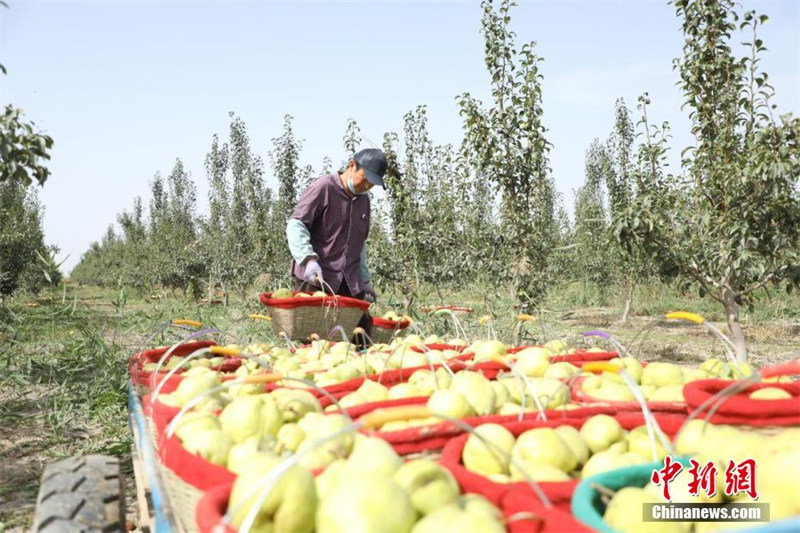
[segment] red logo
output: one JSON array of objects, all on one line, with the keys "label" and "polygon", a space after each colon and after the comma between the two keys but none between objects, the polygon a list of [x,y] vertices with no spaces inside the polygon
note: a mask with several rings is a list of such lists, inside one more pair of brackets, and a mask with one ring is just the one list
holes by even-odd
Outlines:
[{"label": "red logo", "polygon": [[669,484],[679,473],[683,468],[681,464],[673,461],[671,456],[667,455],[664,460],[664,468],[660,470],[654,470],[652,474],[651,479],[654,484],[659,485],[663,482],[663,491],[664,497],[667,501],[671,501],[669,490]]},{"label": "red logo", "polygon": [[688,485],[690,495],[698,496],[698,489],[702,488],[709,498],[713,498],[716,493],[716,479],[717,469],[712,461],[707,462],[706,465],[700,468],[700,463],[693,459],[690,460],[692,466],[689,471],[692,477]]},{"label": "red logo", "polygon": [[735,496],[742,492],[746,492],[753,500],[757,499],[758,495],[756,487],[756,462],[752,459],[747,459],[736,465],[733,460],[730,460],[725,472],[726,483],[725,494],[729,496]]}]

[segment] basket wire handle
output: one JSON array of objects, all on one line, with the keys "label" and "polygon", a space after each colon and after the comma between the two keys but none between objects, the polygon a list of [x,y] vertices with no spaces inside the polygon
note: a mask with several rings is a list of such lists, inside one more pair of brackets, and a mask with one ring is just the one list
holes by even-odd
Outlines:
[{"label": "basket wire handle", "polygon": [[720,340],[721,340],[727,354],[732,363],[736,363],[735,350],[735,346],[732,341],[715,327],[707,322],[701,315],[689,312],[681,311],[676,311],[664,314],[667,320],[673,319],[684,320],[706,327],[705,328],[710,332]]},{"label": "basket wire handle", "polygon": [[158,373],[165,362],[178,347],[190,340],[209,334],[215,334],[220,332],[214,328],[204,329],[205,330],[196,331],[190,334],[171,346],[165,352],[160,358],[154,371],[151,375],[151,388],[155,388]]},{"label": "basket wire handle", "polygon": [[[343,428],[312,443],[309,447],[295,453],[282,461],[269,471],[260,482],[256,484],[245,498],[235,506],[227,510],[219,523],[229,527],[233,515],[239,508],[253,496],[257,494],[259,495],[249,509],[239,529],[240,533],[248,533],[256,520],[258,513],[281,477],[300,461],[303,457],[328,441],[332,440],[367,427],[363,421],[363,416],[359,421],[349,424]],[[508,453],[499,446],[475,432],[474,427],[458,419],[435,413],[428,413],[433,416],[450,422],[478,438],[488,447],[509,458],[510,463],[516,467],[529,484],[540,501],[548,508],[552,508],[552,503],[538,484],[520,466],[512,455]]]},{"label": "basket wire handle", "polygon": [[617,351],[621,357],[633,357],[627,349],[614,337],[608,333],[601,330],[592,330],[584,332],[580,335],[583,337],[599,337],[607,340]]},{"label": "basket wire handle", "polygon": [[660,427],[653,413],[649,408],[642,392],[635,380],[627,371],[623,366],[618,366],[604,361],[588,362],[582,365],[582,369],[590,372],[597,371],[605,371],[617,374],[621,377],[624,382],[630,389],[641,409],[651,446],[654,461],[658,461],[658,454],[656,436],[667,452],[671,454],[675,451],[672,444],[666,437]]}]

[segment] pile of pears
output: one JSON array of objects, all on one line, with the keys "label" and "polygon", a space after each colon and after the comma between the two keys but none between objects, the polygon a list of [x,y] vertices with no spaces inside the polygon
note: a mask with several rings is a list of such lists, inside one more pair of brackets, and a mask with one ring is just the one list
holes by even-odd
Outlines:
[{"label": "pile of pears", "polygon": [[[715,425],[699,420],[691,420],[677,438],[674,445],[679,454],[692,457],[702,465],[712,461],[716,468],[716,493],[712,498],[700,488],[697,497],[688,493],[688,483],[692,479],[688,468],[684,468],[669,484],[672,503],[760,503],[769,504],[770,522],[796,517],[800,526],[800,428],[745,429],[726,425]],[[752,528],[758,524],[742,522],[643,522],[641,510],[644,503],[665,503],[662,487],[650,482],[643,487],[625,487],[615,493],[606,507],[604,519],[608,525],[621,532],[630,533],[647,530],[668,533],[702,533]],[[730,460],[737,464],[746,459],[755,459],[757,467],[755,481],[759,499],[754,500],[746,493],[730,496],[725,494],[725,472]]]},{"label": "pile of pears", "polygon": [[[483,497],[475,494],[461,495],[459,486],[447,469],[429,459],[416,459],[404,463],[385,440],[360,434],[350,434],[336,440],[335,449],[343,454],[325,465],[320,474],[313,476],[320,463],[303,459],[281,475],[257,512],[251,532],[320,533],[369,533],[377,531],[389,533],[437,533],[455,528],[461,532],[503,533],[505,529],[502,512]],[[241,472],[234,483],[228,505],[234,527],[238,529],[261,495],[266,479],[276,474],[281,458],[264,451],[254,451],[246,458],[247,469]]]},{"label": "pile of pears", "polygon": [[[496,483],[505,483],[532,480],[538,482],[565,482],[575,479],[584,478],[621,467],[654,461],[653,449],[646,426],[642,425],[629,431],[625,430],[616,419],[608,415],[602,414],[590,417],[579,428],[566,424],[554,428],[546,427],[529,429],[516,437],[504,426],[492,423],[481,425],[468,437],[462,452],[462,462],[467,469],[487,477]],[[655,448],[657,458],[663,458],[667,453],[659,442]]]}]

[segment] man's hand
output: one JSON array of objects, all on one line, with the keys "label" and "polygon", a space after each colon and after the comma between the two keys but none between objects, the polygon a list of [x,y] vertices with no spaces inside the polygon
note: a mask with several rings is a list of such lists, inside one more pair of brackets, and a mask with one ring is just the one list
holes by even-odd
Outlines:
[{"label": "man's hand", "polygon": [[370,282],[365,282],[365,293],[364,300],[374,304],[378,297],[377,293]]},{"label": "man's hand", "polygon": [[311,259],[305,264],[304,279],[307,282],[315,285],[321,287],[323,281],[322,272],[321,268],[316,260]]}]

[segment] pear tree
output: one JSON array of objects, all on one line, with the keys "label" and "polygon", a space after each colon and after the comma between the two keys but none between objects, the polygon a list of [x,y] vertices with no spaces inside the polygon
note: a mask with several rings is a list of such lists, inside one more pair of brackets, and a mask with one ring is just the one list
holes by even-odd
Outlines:
[{"label": "pear tree", "polygon": [[503,271],[516,287],[516,297],[524,309],[540,303],[547,287],[548,259],[555,244],[555,186],[551,176],[548,157],[550,145],[545,136],[546,130],[542,122],[542,75],[540,71],[541,58],[535,51],[535,42],[526,43],[518,50],[514,42],[515,34],[509,29],[511,8],[515,2],[503,0],[495,11],[493,1],[483,1],[482,29],[485,45],[485,63],[491,77],[491,105],[487,107],[469,93],[464,93],[457,99],[464,122],[465,137],[476,155],[476,179],[488,181],[496,187],[500,195],[503,236],[502,257],[506,267]]},{"label": "pear tree", "polygon": [[[693,286],[722,306],[738,360],[747,360],[747,350],[740,320],[741,308],[754,305],[757,292],[772,286],[791,288],[800,284],[800,198],[797,191],[800,172],[800,119],[787,115],[777,117],[771,99],[774,93],[766,73],[759,70],[760,55],[766,50],[757,30],[768,18],[750,11],[740,15],[731,0],[673,0],[685,37],[683,56],[675,61],[691,123],[695,144],[682,151],[682,173],[677,176],[658,174],[651,187],[644,187],[629,209],[615,218],[615,232],[621,243],[644,250],[659,263],[672,265],[686,286]],[[745,57],[736,57],[733,46],[741,32],[748,39]],[[663,144],[647,143],[654,162],[663,152]]]}]

